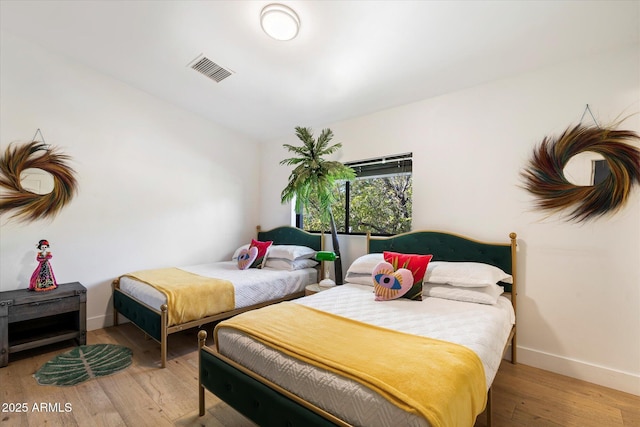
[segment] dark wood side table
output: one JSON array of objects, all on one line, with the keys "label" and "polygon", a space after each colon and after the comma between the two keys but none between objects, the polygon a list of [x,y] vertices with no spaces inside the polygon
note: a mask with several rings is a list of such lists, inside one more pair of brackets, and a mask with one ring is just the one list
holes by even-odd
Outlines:
[{"label": "dark wood side table", "polygon": [[60,284],[57,289],[41,292],[31,291],[24,289],[0,292],[0,367],[8,366],[9,361],[9,354],[58,342],[74,339],[78,345],[86,345],[86,288],[79,282]]}]

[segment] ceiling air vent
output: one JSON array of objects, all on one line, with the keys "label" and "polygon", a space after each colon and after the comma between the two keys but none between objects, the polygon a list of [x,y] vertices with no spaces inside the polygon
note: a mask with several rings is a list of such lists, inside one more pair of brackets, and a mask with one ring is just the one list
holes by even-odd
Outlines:
[{"label": "ceiling air vent", "polygon": [[219,82],[230,76],[232,73],[232,71],[226,69],[217,64],[204,56],[200,55],[189,64],[190,67],[195,70],[209,78],[217,82]]}]

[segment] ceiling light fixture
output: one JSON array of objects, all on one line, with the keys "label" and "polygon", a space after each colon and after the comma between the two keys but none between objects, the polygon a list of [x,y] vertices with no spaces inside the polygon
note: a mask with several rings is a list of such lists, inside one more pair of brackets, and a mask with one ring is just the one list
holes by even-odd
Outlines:
[{"label": "ceiling light fixture", "polygon": [[271,37],[277,40],[285,41],[290,40],[296,37],[298,33],[300,25],[300,21],[298,15],[290,8],[284,5],[275,3],[265,6],[262,10],[260,20],[263,31]]}]

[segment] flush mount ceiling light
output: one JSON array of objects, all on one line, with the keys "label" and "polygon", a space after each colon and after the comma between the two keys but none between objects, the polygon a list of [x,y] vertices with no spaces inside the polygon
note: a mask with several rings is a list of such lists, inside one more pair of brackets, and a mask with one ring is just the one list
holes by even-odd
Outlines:
[{"label": "flush mount ceiling light", "polygon": [[265,6],[262,10],[260,19],[262,28],[265,33],[274,39],[284,41],[290,40],[296,37],[299,31],[300,21],[294,10],[284,5],[276,3]]}]

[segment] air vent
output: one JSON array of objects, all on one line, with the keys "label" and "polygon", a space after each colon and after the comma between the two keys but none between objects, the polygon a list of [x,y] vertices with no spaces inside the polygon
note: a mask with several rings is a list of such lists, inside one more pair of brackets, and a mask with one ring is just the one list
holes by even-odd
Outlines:
[{"label": "air vent", "polygon": [[198,72],[215,81],[219,82],[223,80],[233,74],[233,72],[222,67],[204,56],[200,55],[188,65]]}]

